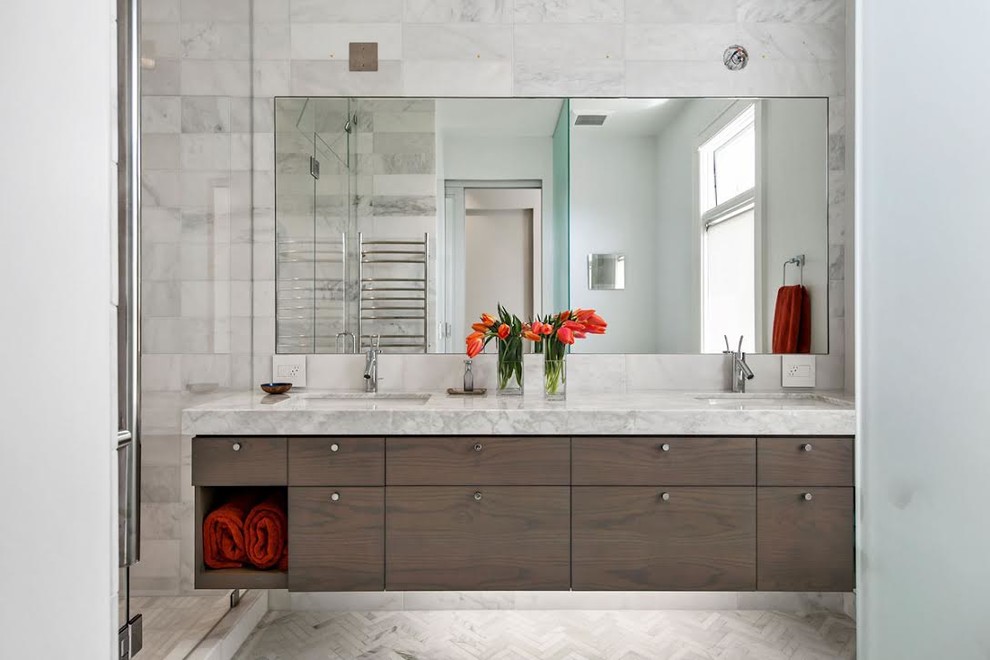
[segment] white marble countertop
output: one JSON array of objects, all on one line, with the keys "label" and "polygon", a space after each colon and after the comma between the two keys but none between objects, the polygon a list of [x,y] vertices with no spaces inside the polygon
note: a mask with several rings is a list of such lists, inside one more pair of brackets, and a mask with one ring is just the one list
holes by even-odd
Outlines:
[{"label": "white marble countertop", "polygon": [[800,394],[766,393],[743,394],[652,391],[597,394],[570,393],[565,401],[546,401],[540,396],[513,397],[479,396],[452,396],[445,393],[411,393],[389,392],[377,395],[354,392],[294,391],[287,395],[271,396],[256,392],[234,394],[182,411],[182,431],[189,435],[603,435],[855,435],[855,410],[851,398],[830,393]]}]

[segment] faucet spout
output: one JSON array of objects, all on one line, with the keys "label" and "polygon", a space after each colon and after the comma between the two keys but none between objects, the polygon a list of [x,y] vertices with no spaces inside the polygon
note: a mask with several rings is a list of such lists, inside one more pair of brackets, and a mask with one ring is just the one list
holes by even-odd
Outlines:
[{"label": "faucet spout", "polygon": [[745,361],[745,354],[742,354],[741,358],[734,356],[736,362],[736,366],[740,371],[742,376],[747,380],[751,380],[755,377],[754,373]]}]

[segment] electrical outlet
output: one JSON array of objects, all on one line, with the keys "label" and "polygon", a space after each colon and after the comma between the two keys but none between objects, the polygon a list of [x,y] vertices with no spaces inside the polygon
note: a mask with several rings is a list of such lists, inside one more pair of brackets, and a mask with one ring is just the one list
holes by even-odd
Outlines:
[{"label": "electrical outlet", "polygon": [[786,354],[781,356],[781,383],[784,388],[812,388],[816,386],[816,356],[804,354]]},{"label": "electrical outlet", "polygon": [[306,355],[274,355],[272,359],[272,366],[273,382],[285,382],[290,383],[295,387],[305,387],[307,379],[306,362]]}]

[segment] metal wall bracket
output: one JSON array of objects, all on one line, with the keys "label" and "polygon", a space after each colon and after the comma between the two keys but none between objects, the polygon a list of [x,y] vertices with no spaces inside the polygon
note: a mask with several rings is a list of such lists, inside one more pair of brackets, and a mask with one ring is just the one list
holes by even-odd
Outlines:
[{"label": "metal wall bracket", "polygon": [[310,155],[310,172],[311,176],[315,179],[320,179],[320,162],[314,157]]},{"label": "metal wall bracket", "polygon": [[242,597],[242,593],[240,589],[234,589],[230,594],[230,607],[233,608],[237,607]]}]

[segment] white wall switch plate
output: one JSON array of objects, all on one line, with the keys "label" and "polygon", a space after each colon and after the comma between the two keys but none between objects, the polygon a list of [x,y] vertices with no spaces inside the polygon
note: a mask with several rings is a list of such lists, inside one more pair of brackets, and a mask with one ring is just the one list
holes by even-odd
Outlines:
[{"label": "white wall switch plate", "polygon": [[273,382],[291,383],[295,387],[305,387],[307,382],[306,359],[306,355],[274,355],[272,364]]},{"label": "white wall switch plate", "polygon": [[781,383],[783,388],[812,388],[816,386],[816,356],[805,354],[783,354],[781,358]]}]

